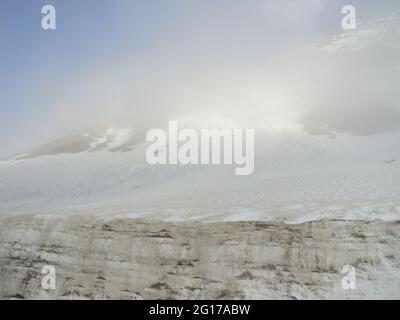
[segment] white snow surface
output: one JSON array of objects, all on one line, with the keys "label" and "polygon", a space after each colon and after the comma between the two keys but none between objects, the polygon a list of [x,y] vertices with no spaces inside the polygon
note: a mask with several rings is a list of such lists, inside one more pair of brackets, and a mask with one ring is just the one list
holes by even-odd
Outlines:
[{"label": "white snow surface", "polygon": [[93,142],[90,146],[91,151],[92,150],[94,149],[99,145],[106,143],[109,150],[110,149],[120,147],[128,142],[133,134],[133,130],[131,129],[110,127],[112,128],[107,129],[104,136],[100,138],[97,138],[97,141]]},{"label": "white snow surface", "polygon": [[342,57],[342,55],[353,54],[363,50],[371,46],[390,46],[395,48],[399,48],[400,22],[400,13],[398,12],[390,16],[365,22],[366,23],[358,23],[355,30],[347,30],[342,33],[333,35],[329,40],[329,41],[321,46],[321,51],[329,55],[338,57]]},{"label": "white snow surface", "polygon": [[[336,138],[281,135],[256,135],[255,172],[249,176],[235,176],[235,165],[148,165],[145,158],[147,143],[136,144],[132,151],[116,152],[105,150],[93,152],[89,151],[73,154],[64,154],[26,159],[22,162],[10,160],[0,162],[0,215],[10,215],[30,213],[48,215],[91,214],[103,216],[114,216],[156,219],[171,221],[196,220],[217,221],[260,220],[277,220],[289,223],[298,223],[326,218],[336,219],[391,220],[400,220],[400,133],[394,133],[373,137],[362,137],[340,136]],[[120,142],[124,139],[121,133]]]}]

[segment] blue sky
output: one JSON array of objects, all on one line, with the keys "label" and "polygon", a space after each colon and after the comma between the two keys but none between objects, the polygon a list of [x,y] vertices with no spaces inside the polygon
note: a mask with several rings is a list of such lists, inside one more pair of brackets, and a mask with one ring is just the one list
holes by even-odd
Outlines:
[{"label": "blue sky", "polygon": [[[108,103],[98,107],[98,113],[109,117],[108,109],[119,108],[125,110],[133,104],[143,103],[142,109],[138,108],[135,112],[148,113],[147,118],[165,107],[176,102],[175,97],[167,96],[166,91],[172,91],[167,80],[160,82],[158,70],[164,70],[163,78],[184,82],[196,79],[198,69],[226,65],[222,72],[229,74],[230,66],[236,64],[245,65],[264,56],[267,60],[269,54],[294,42],[312,43],[327,34],[336,32],[340,26],[340,6],[350,1],[311,0],[287,1],[189,0],[185,1],[141,0],[1,0],[0,5],[0,144],[0,156],[15,152],[90,124],[87,120],[96,108],[80,114],[86,102],[92,109],[99,99],[88,97],[96,95]],[[398,1],[364,1],[351,1],[357,7],[360,20],[387,14],[399,7]],[[55,5],[57,12],[57,31],[43,31],[41,27],[41,7],[47,4]],[[139,95],[148,90],[148,95],[137,100],[130,96],[124,100],[118,101],[120,96],[132,91],[135,86]],[[102,86],[116,89],[110,96],[102,96]],[[132,84],[132,88],[121,89],[121,78]],[[202,82],[192,81],[200,87]]]},{"label": "blue sky", "polygon": [[[134,41],[136,50],[142,50],[142,46],[146,46],[146,33],[145,29],[153,19],[149,19],[145,14],[153,13],[155,20],[160,18],[159,10],[163,7],[155,8],[151,5],[146,5],[144,1],[135,1],[136,10],[131,10],[130,21],[124,23],[118,20],[121,15],[116,12],[119,8],[115,5],[116,1],[100,0],[36,1],[11,0],[0,2],[0,39],[1,43],[0,62],[0,84],[1,88],[0,103],[0,133],[3,143],[3,151],[7,153],[7,144],[13,145],[20,143],[24,147],[25,136],[38,133],[44,138],[48,135],[43,129],[32,126],[32,122],[37,122],[47,113],[52,106],[46,103],[46,86],[41,87],[43,104],[37,103],[30,103],[29,98],[37,88],[37,77],[45,79],[51,87],[65,77],[69,77],[86,66],[93,59],[107,61],[111,54],[115,57],[115,52],[123,51],[126,46]],[[47,4],[55,5],[57,12],[57,29],[53,31],[42,31],[41,26],[41,7]],[[126,26],[135,30],[131,39],[126,38]],[[48,125],[49,132],[56,132],[57,128]],[[119,1],[120,5],[129,1]],[[124,25],[129,22],[129,26]]]}]

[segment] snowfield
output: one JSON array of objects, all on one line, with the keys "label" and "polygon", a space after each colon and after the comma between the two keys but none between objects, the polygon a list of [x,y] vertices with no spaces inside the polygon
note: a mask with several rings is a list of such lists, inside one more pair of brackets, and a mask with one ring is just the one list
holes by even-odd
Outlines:
[{"label": "snowfield", "polygon": [[220,165],[148,165],[145,158],[147,143],[138,143],[128,150],[114,152],[109,150],[116,145],[111,143],[109,148],[96,151],[90,149],[78,153],[47,155],[19,160],[10,159],[0,163],[0,215],[10,215],[31,213],[64,215],[71,214],[94,214],[102,216],[114,216],[140,218],[147,217],[169,221],[200,220],[208,221],[269,220],[297,223],[326,218],[338,219],[395,220],[400,218],[400,176],[399,135],[393,133],[378,137],[358,137],[342,136],[332,139],[325,137],[316,137],[264,134],[257,135],[255,145],[255,170],[253,175],[243,177],[234,175],[234,166]]}]

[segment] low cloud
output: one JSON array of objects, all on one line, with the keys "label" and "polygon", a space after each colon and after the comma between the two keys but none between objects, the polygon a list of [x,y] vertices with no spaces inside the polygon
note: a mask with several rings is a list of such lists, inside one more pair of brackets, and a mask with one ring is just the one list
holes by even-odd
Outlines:
[{"label": "low cloud", "polygon": [[[200,1],[156,3],[147,7],[147,2],[118,1],[113,7],[113,21],[106,21],[111,28],[103,31],[100,48],[95,54],[79,55],[76,68],[69,59],[75,55],[55,49],[50,57],[40,57],[43,62],[27,75],[26,86],[17,91],[21,104],[25,106],[25,122],[11,128],[23,132],[8,139],[10,145],[39,145],[60,136],[76,133],[83,129],[110,126],[135,127],[139,132],[166,125],[169,119],[205,127],[230,126],[279,130],[300,124],[309,135],[345,133],[356,135],[371,135],[399,129],[400,89],[398,28],[385,33],[369,33],[367,29],[380,30],[382,24],[362,26],[339,37],[334,41],[327,36],[340,28],[340,2],[327,0],[275,1],[256,0],[249,2],[237,1]],[[65,38],[65,47],[79,51],[79,43],[75,43],[73,34],[78,33],[71,24],[71,34]],[[337,39],[346,40],[349,34],[356,46],[346,43],[336,52]],[[87,31],[95,48],[96,44],[96,26],[92,21],[92,28]],[[361,1],[356,5],[367,10],[372,2]],[[69,61],[70,70],[64,66],[64,61]],[[104,48],[109,41],[109,51]]]}]

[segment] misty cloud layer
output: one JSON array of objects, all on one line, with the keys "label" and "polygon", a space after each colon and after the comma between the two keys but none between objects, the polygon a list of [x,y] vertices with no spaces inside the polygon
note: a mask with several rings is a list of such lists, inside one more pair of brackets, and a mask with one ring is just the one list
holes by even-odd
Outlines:
[{"label": "misty cloud layer", "polygon": [[[399,125],[398,93],[399,73],[395,67],[398,62],[399,47],[389,45],[400,38],[398,30],[389,29],[397,22],[389,21],[384,24],[373,21],[359,27],[352,36],[341,30],[337,33],[340,37],[349,38],[349,48],[341,48],[329,35],[316,35],[318,28],[315,22],[324,10],[323,1],[306,1],[300,12],[297,7],[285,1],[280,4],[269,2],[252,7],[238,4],[228,14],[225,8],[209,4],[187,6],[187,12],[174,13],[178,19],[173,23],[167,23],[168,28],[155,31],[157,40],[145,54],[132,57],[130,47],[126,52],[120,51],[108,60],[91,64],[81,72],[61,81],[52,100],[57,114],[80,126],[106,125],[112,122],[119,125],[135,126],[140,131],[165,124],[169,119],[179,119],[192,125],[207,126],[247,126],[266,129],[277,129],[301,123],[309,134],[343,132],[358,135],[367,135],[397,129]],[[338,46],[337,51],[329,52],[324,51],[328,46]],[[375,28],[380,28],[380,34],[373,33]],[[69,88],[66,95],[64,88]]]},{"label": "misty cloud layer", "polygon": [[[84,16],[84,8],[77,7],[79,18],[68,34],[64,25],[70,22],[59,19],[60,30],[54,32],[62,38],[65,48],[52,48],[52,55],[28,74],[30,85],[15,95],[26,108],[24,117],[30,121],[19,122],[21,134],[7,140],[11,143],[22,141],[21,135],[33,136],[31,144],[35,145],[65,134],[72,134],[82,129],[112,126],[130,126],[141,132],[154,127],[165,126],[168,120],[177,120],[186,125],[208,127],[231,127],[236,126],[277,131],[300,127],[311,136],[325,134],[332,136],[339,133],[358,135],[372,135],[400,129],[400,69],[399,14],[390,10],[399,3],[390,1],[381,7],[373,1],[355,1],[354,5],[359,8],[359,25],[357,31],[343,31],[340,26],[342,16],[340,10],[345,1],[317,0],[285,1],[189,1],[184,4],[180,1],[156,2],[151,5],[141,1],[119,1],[112,4],[99,31],[101,19],[96,19],[83,31],[76,28]],[[93,43],[90,53],[80,52],[80,44],[73,39],[84,33]]]},{"label": "misty cloud layer", "polygon": [[400,54],[400,20],[398,16],[394,18],[371,22],[365,25],[361,25],[359,30],[355,31],[351,34],[344,34],[341,40],[344,44],[336,43],[336,51],[331,52],[322,66],[314,74],[316,80],[315,91],[308,100],[311,108],[301,118],[299,123],[303,124],[305,130],[311,134],[322,134],[347,133],[357,135],[371,135],[395,130],[400,128],[400,73],[397,68]]}]

